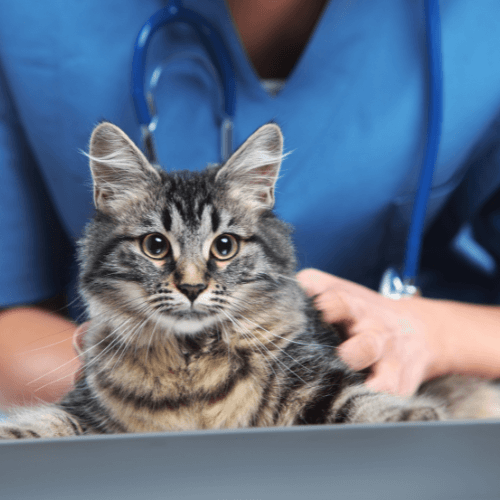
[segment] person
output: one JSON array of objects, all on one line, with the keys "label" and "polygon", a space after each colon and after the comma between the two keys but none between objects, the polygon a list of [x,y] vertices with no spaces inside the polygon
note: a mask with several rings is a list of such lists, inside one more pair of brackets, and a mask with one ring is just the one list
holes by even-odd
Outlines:
[{"label": "person", "polygon": [[[297,275],[329,321],[343,320],[349,327],[349,339],[339,349],[341,356],[354,368],[372,367],[371,385],[376,389],[409,394],[424,380],[448,372],[467,372],[489,377],[500,376],[500,337],[497,332],[499,308],[426,298],[392,301],[373,292],[387,264],[401,263],[413,196],[417,186],[426,129],[426,70],[422,2],[322,0],[227,0],[185,0],[184,5],[200,13],[217,28],[230,52],[236,76],[237,99],[234,140],[236,146],[262,124],[275,119],[282,127],[288,152],[277,189],[276,213],[295,226],[295,239],[301,267],[317,267]],[[4,6],[0,22],[0,202],[1,206],[0,271],[0,390],[4,405],[26,402],[33,396],[52,401],[67,390],[79,365],[70,340],[82,338],[75,286],[74,245],[93,210],[89,171],[84,154],[91,130],[102,117],[117,124],[139,144],[140,134],[129,95],[132,48],[141,26],[161,5],[157,2],[94,0],[64,8],[52,0],[39,4],[30,0],[22,0]],[[459,228],[500,185],[500,171],[495,149],[500,142],[496,119],[500,110],[500,67],[490,61],[498,60],[500,4],[493,0],[477,3],[455,0],[441,6],[444,80],[444,117],[442,138],[427,215],[427,226],[439,223],[445,210],[456,215],[451,226]],[[147,82],[156,68],[163,69],[153,95],[159,119],[155,135],[159,161],[167,169],[198,169],[219,160],[218,121],[214,116],[214,83],[194,57],[171,58],[175,53],[207,58],[191,28],[182,24],[169,27],[157,34],[148,54]],[[438,237],[427,238],[426,247],[430,255],[445,255],[445,243]],[[440,296],[440,273],[435,272],[424,294]],[[447,298],[464,299],[469,286],[446,291]],[[65,292],[74,320],[59,314]],[[457,266],[459,283],[465,266]]]}]

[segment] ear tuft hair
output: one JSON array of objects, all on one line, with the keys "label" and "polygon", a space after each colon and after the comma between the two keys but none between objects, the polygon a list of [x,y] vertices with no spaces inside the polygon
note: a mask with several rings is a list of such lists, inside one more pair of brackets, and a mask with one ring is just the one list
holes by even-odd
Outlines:
[{"label": "ear tuft hair", "polygon": [[271,123],[263,126],[248,138],[245,142],[229,159],[217,174],[216,180],[226,184],[229,196],[238,201],[246,204],[249,209],[260,211],[271,210],[274,205],[274,188],[277,181],[281,163],[283,158],[283,136],[278,125]]},{"label": "ear tuft hair", "polygon": [[131,201],[147,194],[150,189],[151,183],[158,183],[161,179],[159,173],[149,163],[144,155],[126,134],[118,127],[108,122],[102,122],[94,129],[90,141],[89,151],[90,167],[94,184],[94,202],[97,209],[106,213],[118,213]]}]

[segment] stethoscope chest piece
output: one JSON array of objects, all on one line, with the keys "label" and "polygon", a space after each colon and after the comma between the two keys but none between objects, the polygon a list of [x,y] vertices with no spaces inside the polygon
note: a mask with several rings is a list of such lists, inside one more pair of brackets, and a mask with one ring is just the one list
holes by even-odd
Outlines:
[{"label": "stethoscope chest piece", "polygon": [[388,268],[384,273],[382,277],[379,289],[379,292],[386,297],[396,300],[404,298],[410,298],[414,296],[420,295],[419,289],[409,280],[403,280],[395,268]]}]

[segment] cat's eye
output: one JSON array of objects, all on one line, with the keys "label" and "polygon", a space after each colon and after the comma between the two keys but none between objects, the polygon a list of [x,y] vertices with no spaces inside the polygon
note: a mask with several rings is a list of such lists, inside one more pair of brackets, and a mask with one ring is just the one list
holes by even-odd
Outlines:
[{"label": "cat's eye", "polygon": [[212,244],[211,248],[211,252],[214,257],[219,260],[227,260],[235,256],[239,249],[239,245],[238,241],[234,235],[228,234],[222,234],[215,239]]},{"label": "cat's eye", "polygon": [[169,251],[170,247],[169,242],[166,237],[161,234],[157,233],[153,233],[147,235],[142,239],[141,246],[143,252],[147,256],[153,259],[162,259],[166,257]]}]

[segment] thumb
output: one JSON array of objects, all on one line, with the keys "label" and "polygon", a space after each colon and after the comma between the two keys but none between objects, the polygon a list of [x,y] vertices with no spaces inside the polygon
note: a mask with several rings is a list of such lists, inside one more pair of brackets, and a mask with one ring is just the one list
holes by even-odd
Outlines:
[{"label": "thumb", "polygon": [[317,295],[332,287],[339,286],[339,284],[342,280],[335,276],[323,272],[316,269],[305,269],[296,274],[296,276],[301,285],[309,296]]},{"label": "thumb", "polygon": [[314,298],[314,303],[317,309],[321,311],[323,319],[328,323],[341,323],[339,322],[349,323],[355,320],[353,313],[349,305],[349,301],[344,298],[344,294],[342,292],[335,289],[328,289],[328,290],[318,295]]},{"label": "thumb", "polygon": [[363,333],[353,336],[341,344],[338,349],[338,353],[342,360],[352,369],[356,371],[362,370],[371,366],[380,360],[384,352],[385,342],[384,338],[377,331],[364,331]]}]

